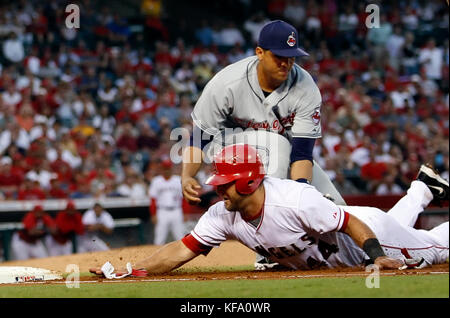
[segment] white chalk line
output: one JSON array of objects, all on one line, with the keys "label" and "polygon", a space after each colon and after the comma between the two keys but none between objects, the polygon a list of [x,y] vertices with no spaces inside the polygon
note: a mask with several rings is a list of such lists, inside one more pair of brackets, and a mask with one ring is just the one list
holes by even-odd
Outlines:
[{"label": "white chalk line", "polygon": [[[255,275],[253,276],[243,276],[223,277],[219,278],[215,277],[204,279],[206,278],[169,278],[147,279],[112,279],[110,280],[106,279],[98,280],[76,281],[68,280],[70,281],[50,281],[28,282],[17,283],[17,285],[50,284],[66,284],[70,285],[79,284],[106,283],[116,283],[149,282],[165,282],[188,281],[220,280],[232,280],[247,279],[251,278],[256,279],[268,279],[272,280],[281,279],[316,278],[333,278],[356,277],[364,277],[369,275],[370,273],[345,273],[341,274],[324,274],[302,275],[282,275],[278,277],[263,277]],[[406,272],[402,273],[380,273],[381,276],[400,276],[405,275],[410,276],[430,274],[434,275],[439,274],[449,274],[449,272],[418,272],[410,273]]]}]

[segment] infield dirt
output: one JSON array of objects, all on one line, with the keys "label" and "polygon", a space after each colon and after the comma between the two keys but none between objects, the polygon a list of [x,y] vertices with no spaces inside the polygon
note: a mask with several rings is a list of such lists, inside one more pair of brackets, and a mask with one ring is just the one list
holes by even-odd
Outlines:
[{"label": "infield dirt", "polygon": [[[255,253],[238,242],[232,241],[226,241],[218,248],[214,248],[206,257],[201,255],[179,269],[189,269],[189,272],[173,272],[168,274],[150,275],[151,279],[175,280],[182,279],[188,280],[241,279],[278,279],[301,278],[330,277],[342,277],[368,275],[363,268],[345,268],[299,271],[280,271],[258,272],[250,270],[236,271],[223,271],[228,267],[232,269],[239,266],[251,269],[255,259]],[[134,263],[151,255],[160,246],[148,245],[120,248],[102,252],[94,252],[20,261],[12,261],[0,263],[0,266],[27,266],[43,268],[58,271],[64,273],[68,264],[77,264],[81,272],[88,272],[89,268],[102,266],[107,260],[117,267],[123,266],[128,262]],[[449,264],[442,264],[419,270],[413,270],[401,271],[397,270],[383,271],[381,275],[410,275],[440,273],[449,273]],[[81,280],[97,280],[96,276],[88,276]],[[217,271],[211,270],[217,267]]]},{"label": "infield dirt", "polygon": [[[66,270],[66,266],[70,264],[75,264],[79,266],[80,272],[88,272],[91,267],[101,267],[106,261],[110,261],[114,266],[119,267],[124,265],[128,262],[134,263],[148,257],[161,246],[151,245],[143,245],[141,246],[125,247],[102,252],[95,252],[75,254],[37,259],[33,259],[22,261],[11,261],[0,263],[0,266],[27,266],[43,268],[63,272]],[[226,241],[219,247],[212,250],[207,257],[201,255],[190,262],[182,266],[182,268],[237,266],[252,265],[255,260],[255,253],[240,243],[233,241]]]}]

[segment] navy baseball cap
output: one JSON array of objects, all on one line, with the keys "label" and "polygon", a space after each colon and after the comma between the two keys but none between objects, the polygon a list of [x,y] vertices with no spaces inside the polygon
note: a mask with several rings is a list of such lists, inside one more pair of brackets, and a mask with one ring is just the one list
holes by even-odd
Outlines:
[{"label": "navy baseball cap", "polygon": [[263,27],[260,32],[258,43],[258,46],[266,50],[269,50],[276,55],[286,57],[290,57],[306,56],[310,55],[303,50],[298,47],[298,33],[296,29],[291,25],[283,21],[279,20],[275,20],[267,23]]}]

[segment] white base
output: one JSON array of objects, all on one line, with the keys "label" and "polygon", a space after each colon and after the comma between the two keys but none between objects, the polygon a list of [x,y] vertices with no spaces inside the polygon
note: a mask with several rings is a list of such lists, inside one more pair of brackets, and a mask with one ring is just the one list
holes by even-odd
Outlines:
[{"label": "white base", "polygon": [[39,268],[30,267],[12,266],[0,266],[0,284],[9,284],[14,283],[33,282],[54,280],[59,280],[63,278],[62,275],[56,272],[45,269]]}]

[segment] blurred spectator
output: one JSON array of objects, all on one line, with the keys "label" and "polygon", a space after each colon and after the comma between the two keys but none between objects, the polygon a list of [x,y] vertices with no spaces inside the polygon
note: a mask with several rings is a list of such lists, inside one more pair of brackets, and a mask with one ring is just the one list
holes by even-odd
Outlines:
[{"label": "blurred spectator", "polygon": [[4,197],[4,199],[14,199],[17,194],[18,189],[22,183],[24,179],[23,173],[18,169],[14,169],[11,157],[5,156],[0,159],[0,191]]},{"label": "blurred spectator", "polygon": [[[306,15],[306,11],[300,0],[288,0],[284,9],[283,14],[284,18],[291,23],[294,27],[298,28],[304,24]],[[259,33],[260,29],[259,31],[258,29],[258,35]]]},{"label": "blurred spectator", "polygon": [[196,28],[195,35],[196,39],[204,46],[207,47],[211,46],[214,42],[213,33],[212,29],[207,19],[202,19],[201,24],[201,25],[197,30]]},{"label": "blurred spectator", "polygon": [[120,126],[121,130],[118,134],[116,145],[116,146],[120,151],[131,152],[136,152],[138,149],[137,144],[136,131],[133,127],[131,123],[127,122]]},{"label": "blurred spectator", "polygon": [[168,92],[162,92],[161,95],[160,102],[157,110],[155,116],[160,122],[163,119],[165,119],[171,128],[177,127],[179,124],[179,118],[180,114],[179,109],[173,106],[170,101],[170,93]]},{"label": "blurred spectator", "polygon": [[148,157],[149,155],[150,157],[150,152],[153,150],[157,149],[159,146],[160,142],[157,136],[153,130],[151,129],[149,125],[145,123],[141,125],[140,132],[139,136],[138,136],[136,141],[138,149],[142,152],[146,152]]},{"label": "blurred spectator", "polygon": [[403,15],[402,16],[401,21],[405,28],[409,31],[415,31],[417,28],[419,24],[419,20],[417,16],[416,11],[411,5],[408,5],[405,10],[405,14]]},{"label": "blurred spectator", "polygon": [[379,27],[370,28],[367,34],[367,40],[369,44],[373,46],[373,53],[376,61],[379,61],[383,56],[386,51],[386,44],[391,36],[393,31],[392,24],[388,21],[385,13],[380,13],[380,23]]},{"label": "blurred spectator", "polygon": [[40,187],[45,190],[49,190],[50,186],[50,180],[57,177],[57,174],[50,171],[50,168],[48,162],[43,160],[38,160],[35,165],[33,165],[31,169],[26,173],[25,177],[31,180],[36,181],[38,182]]},{"label": "blurred spectator", "polygon": [[50,180],[50,186],[48,192],[48,199],[68,199],[69,195],[67,189],[64,185],[58,178],[55,178]]},{"label": "blurred spectator", "polygon": [[41,258],[48,257],[49,255],[42,241],[46,236],[56,233],[56,225],[51,216],[44,211],[41,205],[35,205],[31,212],[26,213],[22,221],[24,229],[14,233],[12,237],[11,248],[15,260],[25,260],[31,258]]},{"label": "blurred spectator", "polygon": [[109,37],[110,43],[115,44],[121,44],[126,43],[131,33],[128,25],[125,19],[118,14],[117,13],[114,17],[113,21],[112,21],[108,24],[106,26],[109,30]]},{"label": "blurred spectator", "polygon": [[108,246],[100,237],[102,234],[111,235],[113,232],[115,224],[113,219],[110,213],[105,210],[100,203],[95,203],[92,209],[87,210],[83,215],[82,222],[85,228],[85,234],[78,237],[79,241],[78,252],[82,253],[87,252],[99,251],[103,251],[110,250]]},{"label": "blurred spectator", "polygon": [[318,7],[314,6],[309,10],[309,11],[305,24],[305,29],[307,38],[311,40],[314,44],[316,47],[318,42],[319,43],[321,39],[322,29],[322,22],[319,17],[319,11]]},{"label": "blurred spectator", "polygon": [[73,241],[77,235],[83,235],[85,231],[83,226],[81,213],[76,210],[75,205],[72,201],[68,201],[65,210],[58,212],[55,219],[57,230],[56,232],[50,235],[45,238],[45,243],[50,256],[67,255],[72,254],[73,248]]},{"label": "blurred spectator", "polygon": [[220,42],[216,44],[220,45],[218,46],[223,46],[227,48],[231,48],[237,44],[242,45],[244,44],[244,38],[241,31],[239,30],[233,21],[228,21],[225,26],[221,29],[220,34]]},{"label": "blurred spectator", "polygon": [[95,115],[92,121],[92,125],[97,129],[99,129],[102,134],[107,135],[113,135],[115,129],[116,123],[115,117],[110,114],[109,106],[108,108],[107,104],[103,104],[101,105],[99,113]]},{"label": "blurred spectator", "polygon": [[414,108],[415,106],[415,102],[411,93],[408,89],[408,85],[404,83],[402,83],[398,85],[398,89],[394,90],[390,95],[391,98],[394,106],[397,112],[402,113],[400,112],[404,112],[409,108]]},{"label": "blurred spectator", "polygon": [[369,156],[369,161],[365,164],[361,166],[361,178],[368,183],[368,188],[370,192],[374,192],[382,181],[388,171],[388,167],[386,163],[381,161],[376,161],[375,151],[371,149]]},{"label": "blurred spectator", "polygon": [[15,32],[11,32],[8,38],[3,43],[2,51],[4,59],[5,59],[6,65],[13,63],[17,63],[21,62],[24,58],[25,56],[25,52],[23,44],[16,33]]},{"label": "blurred spectator", "polygon": [[117,88],[113,86],[112,80],[110,78],[106,78],[105,81],[104,85],[101,85],[97,93],[97,94],[99,101],[108,105],[111,105],[117,101],[118,97],[118,90]]},{"label": "blurred spectator", "polygon": [[393,32],[387,39],[385,45],[385,47],[389,54],[390,60],[390,64],[394,69],[398,70],[400,65],[401,59],[401,50],[403,46],[405,43],[405,38],[402,33],[402,29],[399,25],[395,25],[394,28]]},{"label": "blurred spectator", "polygon": [[24,181],[19,188],[17,196],[17,200],[43,200],[47,198],[46,194],[41,188],[39,181],[30,179],[31,178],[25,178]]},{"label": "blurred spectator", "polygon": [[368,136],[364,136],[362,140],[362,143],[357,148],[353,150],[350,157],[352,161],[360,167],[364,166],[365,165],[370,162],[370,156],[371,150],[373,147],[371,138]]},{"label": "blurred spectator", "polygon": [[90,171],[87,176],[87,180],[83,181],[85,182],[87,181],[91,186],[91,192],[95,197],[108,194],[106,191],[110,182],[115,181],[116,177],[115,173],[109,168],[109,163],[110,162],[106,161],[102,163],[97,165],[94,170]]},{"label": "blurred spectator", "polygon": [[402,59],[401,63],[404,69],[404,73],[407,75],[417,74],[419,71],[418,47],[414,44],[415,37],[413,32],[406,32],[405,37],[405,42],[401,49],[401,55]]},{"label": "blurred spectator", "polygon": [[423,66],[425,74],[426,74],[427,78],[434,80],[439,84],[441,84],[442,76],[443,54],[443,49],[436,47],[436,43],[434,39],[427,40],[426,46],[422,49],[420,51],[418,59],[421,66]]},{"label": "blurred spectator", "polygon": [[22,96],[13,83],[10,83],[6,85],[6,90],[2,93],[2,97],[1,95],[4,110],[6,111],[10,110],[15,112],[17,109],[17,107],[22,100]]},{"label": "blurred spectator", "polygon": [[404,191],[399,185],[395,183],[396,175],[397,174],[392,173],[388,173],[383,179],[376,189],[375,194],[380,195],[400,195],[404,193]]},{"label": "blurred spectator", "polygon": [[92,198],[93,196],[93,192],[91,189],[91,184],[87,182],[82,178],[75,178],[76,182],[77,181],[70,191],[69,198],[71,199],[75,199]]},{"label": "blurred spectator", "polygon": [[339,14],[338,21],[338,30],[340,38],[344,45],[343,48],[348,50],[354,42],[356,38],[356,29],[359,22],[358,17],[350,4],[345,7],[343,12]]},{"label": "blurred spectator", "polygon": [[132,106],[132,99],[128,97],[124,97],[120,109],[115,115],[115,120],[118,122],[130,122],[135,123],[138,119],[138,114],[132,112],[131,108]]},{"label": "blurred spectator", "polygon": [[361,191],[350,181],[347,179],[343,171],[337,168],[335,178],[333,179],[333,183],[335,186],[338,192],[344,196],[347,195],[351,195],[360,194]]},{"label": "blurred spectator", "polygon": [[[252,42],[252,46],[256,46],[258,42],[260,32],[264,25],[270,21],[264,14],[263,12],[258,12],[253,15],[247,20],[245,22],[243,26],[244,30],[248,32],[250,36]],[[297,19],[302,19],[298,12],[293,11],[289,11],[288,16],[284,17],[289,20],[289,17]],[[294,24],[296,22],[290,21]]]},{"label": "blurred spectator", "polygon": [[130,173],[126,175],[124,181],[118,185],[117,189],[117,193],[124,197],[135,198],[145,198],[147,194],[147,188],[145,183],[142,177],[135,173]]}]

